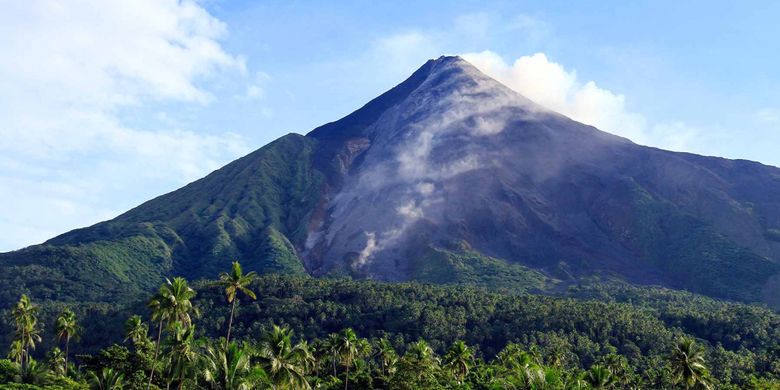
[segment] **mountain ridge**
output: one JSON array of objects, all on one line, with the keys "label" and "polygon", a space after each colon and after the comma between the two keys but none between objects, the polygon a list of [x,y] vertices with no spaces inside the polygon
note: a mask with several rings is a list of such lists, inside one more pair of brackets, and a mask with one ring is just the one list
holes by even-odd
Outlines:
[{"label": "mountain ridge", "polygon": [[642,146],[547,110],[485,75],[459,57],[443,57],[427,62],[406,80],[340,120],[324,124],[303,135],[290,133],[186,186],[146,202],[109,221],[62,234],[39,245],[1,254],[0,306],[11,303],[10,286],[15,284],[43,299],[108,301],[136,297],[172,273],[194,278],[212,277],[237,258],[249,269],[265,273],[347,275],[356,278],[502,284],[495,277],[513,279],[519,290],[595,275],[689,290],[720,298],[775,304],[780,278],[780,169],[757,163],[673,152]]}]

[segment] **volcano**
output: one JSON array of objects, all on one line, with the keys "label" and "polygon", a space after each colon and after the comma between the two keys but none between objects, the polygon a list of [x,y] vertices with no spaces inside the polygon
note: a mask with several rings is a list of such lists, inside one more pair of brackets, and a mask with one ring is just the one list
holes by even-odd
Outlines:
[{"label": "volcano", "polygon": [[[213,277],[237,258],[248,270],[397,281],[416,280],[440,283],[464,282],[519,289],[542,289],[595,277],[688,290],[714,297],[777,305],[780,269],[780,169],[753,162],[672,152],[644,146],[575,121],[535,103],[484,74],[458,56],[429,60],[405,81],[340,120],[316,128],[305,136],[291,133],[178,190],[146,202],[112,220],[63,234],[39,245],[0,255],[0,292],[20,291],[18,286],[46,299],[100,301],[131,298],[156,286],[164,277],[174,274],[192,278]],[[17,298],[0,296],[2,306]]]}]

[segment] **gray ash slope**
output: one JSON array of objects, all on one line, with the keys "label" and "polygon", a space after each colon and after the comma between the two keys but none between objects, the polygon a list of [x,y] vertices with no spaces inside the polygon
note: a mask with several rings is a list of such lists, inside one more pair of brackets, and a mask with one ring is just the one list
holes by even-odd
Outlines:
[{"label": "gray ash slope", "polygon": [[753,300],[772,293],[771,275],[778,273],[780,246],[776,233],[780,220],[780,170],[760,164],[669,152],[642,146],[569,119],[537,105],[485,75],[459,57],[444,57],[426,64],[403,84],[346,118],[317,129],[306,135],[340,147],[337,190],[327,193],[327,213],[314,222],[301,253],[312,271],[323,273],[345,268],[360,276],[392,280],[407,279],[428,246],[464,242],[480,253],[544,270],[554,275],[582,275],[597,273],[619,276],[633,282],[659,284],[721,296]]},{"label": "gray ash slope", "polygon": [[[64,234],[43,244],[0,255],[0,285],[21,282],[32,294],[53,299],[69,299],[86,294],[93,288],[117,289],[115,295],[93,297],[97,300],[137,293],[173,273],[193,278],[211,277],[237,257],[251,270],[322,275],[348,274],[354,277],[394,281],[414,279],[448,280],[472,261],[492,261],[521,265],[555,278],[572,280],[595,274],[643,284],[657,284],[718,297],[775,304],[780,276],[780,169],[753,162],[698,156],[641,146],[543,108],[483,74],[459,57],[443,57],[427,62],[408,79],[341,120],[317,128],[305,136],[290,134],[183,188],[150,201],[113,220]],[[498,273],[505,267],[471,267],[469,272]],[[484,281],[501,276],[482,274]],[[72,270],[90,269],[89,276]],[[24,279],[32,269],[37,277]]]}]

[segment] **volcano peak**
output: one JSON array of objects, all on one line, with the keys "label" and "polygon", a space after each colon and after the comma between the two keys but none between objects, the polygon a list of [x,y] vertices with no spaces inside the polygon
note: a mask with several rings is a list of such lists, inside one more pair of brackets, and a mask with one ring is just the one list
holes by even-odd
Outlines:
[{"label": "volcano peak", "polygon": [[682,288],[717,297],[778,304],[765,291],[773,291],[780,279],[780,170],[758,164],[711,158],[644,147],[577,122],[536,105],[457,56],[444,56],[428,61],[403,82],[342,119],[318,127],[305,136],[287,135],[183,188],[150,201],[110,221],[64,234],[41,245],[0,256],[0,282],[15,283],[27,276],[21,266],[45,267],[56,287],[29,287],[38,297],[61,289],[63,296],[82,294],[86,286],[99,285],[101,294],[88,299],[105,299],[104,289],[117,297],[145,291],[171,273],[199,279],[214,274],[230,261],[240,258],[248,270],[322,275],[347,274],[361,278],[447,282],[504,280],[510,267],[529,267],[537,277],[574,278],[595,274],[616,276],[631,282]]}]

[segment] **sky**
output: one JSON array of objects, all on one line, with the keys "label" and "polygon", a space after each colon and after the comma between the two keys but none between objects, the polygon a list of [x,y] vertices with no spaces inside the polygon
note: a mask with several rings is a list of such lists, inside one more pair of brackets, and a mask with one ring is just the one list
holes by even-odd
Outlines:
[{"label": "sky", "polygon": [[693,153],[747,159],[780,167],[780,31],[778,2],[674,1],[599,2],[539,1],[325,1],[27,0],[0,0],[0,252],[35,244],[72,229],[107,220],[147,200],[180,187],[285,134],[304,133],[324,123],[339,119],[403,80],[428,59],[446,55],[460,55],[491,76],[533,100],[573,118],[646,145]]}]

